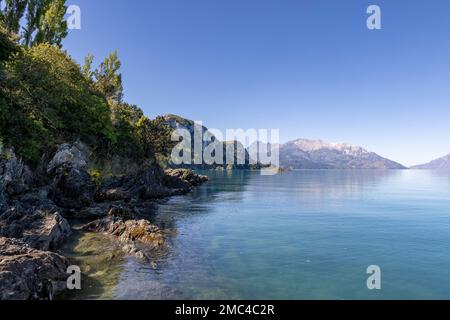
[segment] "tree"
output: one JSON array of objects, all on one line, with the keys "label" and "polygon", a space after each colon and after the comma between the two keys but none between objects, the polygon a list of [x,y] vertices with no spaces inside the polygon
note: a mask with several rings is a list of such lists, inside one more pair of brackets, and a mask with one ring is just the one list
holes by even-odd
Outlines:
[{"label": "tree", "polygon": [[[52,44],[61,47],[61,42],[68,35],[67,28],[67,23],[64,18],[67,8],[65,5],[65,0],[51,0],[45,7],[45,11],[40,17],[38,21],[38,28],[36,36],[32,44],[47,43]],[[37,1],[42,2],[42,0]]]},{"label": "tree", "polygon": [[84,62],[84,64],[82,70],[82,72],[85,78],[91,81],[93,81],[93,75],[92,66],[94,58],[95,57],[91,54],[89,54],[85,57]]},{"label": "tree", "polygon": [[3,10],[0,14],[0,20],[8,32],[14,33],[18,33],[20,29],[20,20],[23,15],[27,5],[27,0],[1,0],[0,3],[5,6]]},{"label": "tree", "polygon": [[121,67],[121,63],[118,57],[117,50],[112,53],[100,64],[99,68],[94,71],[94,76],[96,81],[95,84],[96,89],[104,95],[110,104],[121,103],[123,97],[123,93],[122,76],[119,71]]},{"label": "tree", "polygon": [[[18,45],[16,44],[16,40],[14,36],[14,35],[9,32],[5,28],[0,25],[0,63],[8,59],[11,54],[12,53],[17,51],[18,49]],[[1,71],[1,67],[0,65],[0,69]]]},{"label": "tree", "polygon": [[67,9],[65,5],[66,0],[0,0],[4,2],[4,9],[0,14],[0,20],[8,31],[17,34],[21,36],[21,41],[24,45],[29,47],[37,44],[44,43],[60,46],[62,41],[67,35],[67,23],[64,18]]},{"label": "tree", "polygon": [[7,75],[7,80],[0,84],[5,93],[4,99],[0,99],[0,133],[4,138],[5,144],[15,147],[18,154],[28,162],[35,163],[39,160],[43,152],[53,145],[63,142],[74,140],[78,138],[97,149],[106,148],[115,143],[116,137],[111,120],[111,112],[103,97],[92,88],[92,84],[83,75],[79,67],[67,54],[56,47],[48,44],[42,44],[26,48],[11,56],[4,64],[4,70]]},{"label": "tree", "polygon": [[166,125],[163,117],[158,117],[153,120],[151,120],[145,116],[142,116],[135,126],[137,134],[144,149],[145,156],[149,157],[157,154],[167,158],[170,154],[172,149],[175,145],[175,143],[171,141],[171,129]]}]

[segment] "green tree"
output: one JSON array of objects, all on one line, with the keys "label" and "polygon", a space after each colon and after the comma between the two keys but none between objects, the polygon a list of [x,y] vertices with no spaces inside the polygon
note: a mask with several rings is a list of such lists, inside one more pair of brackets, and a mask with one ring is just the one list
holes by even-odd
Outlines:
[{"label": "green tree", "polygon": [[151,120],[145,116],[142,116],[135,126],[137,134],[144,149],[145,156],[149,157],[157,154],[162,156],[166,158],[170,155],[171,151],[175,144],[171,139],[171,134],[172,130],[166,125],[163,117],[158,117],[153,120]]},{"label": "green tree", "polygon": [[111,119],[111,112],[103,97],[92,88],[90,83],[83,75],[79,66],[65,53],[56,47],[48,44],[41,44],[33,47],[24,49],[14,55],[5,64],[5,71],[8,79],[3,83],[5,96],[0,106],[0,133],[4,138],[4,142],[15,147],[17,152],[27,161],[36,162],[47,148],[55,144],[74,140],[78,138],[96,148],[107,148],[115,143],[116,138]]},{"label": "green tree", "polygon": [[95,83],[95,88],[104,95],[108,102],[112,104],[117,103],[121,103],[123,96],[123,91],[122,76],[120,72],[121,63],[118,57],[117,51],[113,51],[100,65],[99,68],[94,71]]},{"label": "green tree", "polygon": [[36,36],[32,44],[47,43],[52,44],[61,47],[62,40],[67,36],[67,23],[64,18],[67,8],[65,5],[66,0],[51,0],[45,7],[45,11],[40,17],[38,21],[38,28]]},{"label": "green tree", "polygon": [[26,46],[31,46],[42,43],[47,43],[61,47],[61,42],[67,35],[67,24],[64,18],[67,8],[65,5],[66,0],[0,0],[4,2],[5,7],[0,14],[0,20],[8,31],[17,34],[21,36],[21,42]]},{"label": "green tree", "polygon": [[84,64],[82,70],[83,74],[85,78],[91,81],[93,81],[93,75],[92,66],[94,58],[95,57],[91,54],[89,54],[85,57],[84,62]]},{"label": "green tree", "polygon": [[0,4],[4,6],[4,9],[0,13],[0,21],[6,29],[9,32],[17,34],[20,30],[20,20],[24,14],[27,4],[27,0],[1,0]]}]

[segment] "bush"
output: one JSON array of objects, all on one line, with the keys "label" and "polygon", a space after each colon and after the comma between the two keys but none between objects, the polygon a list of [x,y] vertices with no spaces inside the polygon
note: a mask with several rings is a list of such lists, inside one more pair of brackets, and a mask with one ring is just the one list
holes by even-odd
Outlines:
[{"label": "bush", "polygon": [[36,162],[47,147],[53,144],[78,139],[84,141],[92,146],[107,146],[115,142],[115,135],[111,120],[110,110],[104,98],[92,89],[89,82],[82,74],[80,68],[67,54],[56,47],[47,44],[43,44],[28,48],[24,48],[19,52],[13,55],[4,65],[7,80],[4,81],[4,96],[0,104],[0,115],[2,122],[0,130],[7,144],[13,145],[18,153],[27,161]]}]

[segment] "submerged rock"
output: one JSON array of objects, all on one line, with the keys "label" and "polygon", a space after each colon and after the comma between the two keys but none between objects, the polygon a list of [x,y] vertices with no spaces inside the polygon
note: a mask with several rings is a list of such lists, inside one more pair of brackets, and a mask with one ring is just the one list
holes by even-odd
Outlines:
[{"label": "submerged rock", "polygon": [[102,232],[116,236],[123,245],[123,248],[126,253],[134,255],[140,258],[148,258],[150,254],[162,249],[165,243],[162,231],[156,226],[144,219],[140,220],[126,220],[130,215],[128,211],[111,210],[108,217],[94,221],[84,226],[82,229],[91,232]]},{"label": "submerged rock", "polygon": [[0,237],[0,300],[36,300],[51,299],[66,288],[67,275],[66,271],[69,264],[65,258],[55,253],[37,250],[32,248],[20,240]]}]

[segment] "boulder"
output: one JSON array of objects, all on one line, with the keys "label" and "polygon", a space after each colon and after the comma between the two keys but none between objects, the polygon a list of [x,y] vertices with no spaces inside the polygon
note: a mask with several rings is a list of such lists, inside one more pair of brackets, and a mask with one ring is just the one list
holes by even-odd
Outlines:
[{"label": "boulder", "polygon": [[87,169],[87,163],[89,155],[86,147],[79,142],[74,144],[64,144],[59,147],[52,159],[47,166],[47,174],[51,176],[53,180],[51,186],[49,196],[58,206],[69,209],[81,209],[92,204],[96,188]]},{"label": "boulder", "polygon": [[63,257],[55,253],[37,250],[31,247],[19,240],[0,237],[0,300],[46,300],[51,299],[65,289],[68,275],[66,272],[69,265],[68,261]]},{"label": "boulder", "polygon": [[83,143],[77,142],[73,144],[68,144],[68,143],[60,145],[57,150],[53,157],[50,161],[47,166],[47,173],[50,174],[58,169],[59,167],[68,165],[72,167],[85,168],[87,167],[88,160],[90,153],[87,147]]}]

